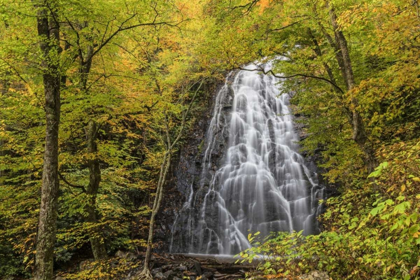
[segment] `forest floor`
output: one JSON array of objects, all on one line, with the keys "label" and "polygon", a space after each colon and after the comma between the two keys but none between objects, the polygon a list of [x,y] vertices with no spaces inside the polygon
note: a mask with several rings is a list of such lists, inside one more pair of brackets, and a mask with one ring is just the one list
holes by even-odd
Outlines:
[{"label": "forest floor", "polygon": [[[329,280],[331,279],[325,272],[315,271],[302,275],[294,277],[283,274],[273,275],[262,275],[255,269],[260,261],[259,259],[251,263],[246,262],[242,263],[238,262],[234,257],[228,256],[180,254],[153,253],[149,266],[153,279],[164,280],[207,280],[254,279],[303,280]],[[55,280],[78,279],[93,279],[138,280],[143,267],[144,254],[135,254],[131,252],[118,251],[114,257],[109,259],[105,262],[109,264],[108,268],[104,270],[100,269],[102,273],[97,274],[98,267],[92,259],[86,259],[80,262],[75,260],[72,265],[58,269]],[[104,274],[105,270],[117,272],[110,274]],[[5,278],[8,279],[18,280],[20,278]]]},{"label": "forest floor", "polygon": [[216,279],[220,280],[225,279],[245,279],[245,273],[255,268],[255,264],[244,264],[236,263],[235,259],[231,257],[215,256],[193,255],[169,254],[155,254],[151,266],[152,273],[155,279],[171,279],[175,280],[182,279],[198,279],[202,280],[211,279]]}]

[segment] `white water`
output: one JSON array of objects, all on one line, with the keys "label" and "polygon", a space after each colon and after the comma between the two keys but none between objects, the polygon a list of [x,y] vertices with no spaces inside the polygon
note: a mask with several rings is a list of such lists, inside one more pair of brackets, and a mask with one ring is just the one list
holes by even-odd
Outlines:
[{"label": "white water", "polygon": [[[318,205],[317,200],[323,196],[322,189],[317,186],[316,175],[308,169],[302,156],[297,152],[299,139],[293,125],[293,117],[289,108],[289,94],[279,94],[280,81],[272,76],[259,74],[255,65],[249,65],[246,69],[237,73],[231,86],[234,93],[229,118],[224,117],[226,107],[223,103],[229,98],[229,87],[228,82],[218,94],[212,120],[207,135],[207,144],[202,163],[203,167],[199,189],[195,194],[192,185],[187,201],[179,215],[188,215],[187,225],[178,224],[178,216],[175,222],[173,233],[177,229],[183,231],[189,241],[187,248],[178,247],[177,251],[182,251],[190,253],[232,255],[252,246],[247,239],[248,233],[261,232],[261,236],[267,236],[270,232],[281,231],[302,231],[306,234],[318,233],[316,218]],[[211,158],[215,151],[217,134],[222,132],[228,129],[228,137],[223,159],[219,167],[214,166]],[[176,241],[176,237],[172,240],[171,249]],[[209,176],[211,178],[209,183],[204,183]]]}]

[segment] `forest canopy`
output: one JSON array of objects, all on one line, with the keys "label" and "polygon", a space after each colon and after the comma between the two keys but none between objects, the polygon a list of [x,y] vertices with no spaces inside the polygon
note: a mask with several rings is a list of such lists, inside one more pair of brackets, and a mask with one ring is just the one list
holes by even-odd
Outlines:
[{"label": "forest canopy", "polygon": [[[241,254],[244,259],[251,261],[260,253],[277,256],[260,263],[254,273],[266,278],[294,277],[313,270],[325,271],[334,279],[418,279],[420,275],[420,7],[419,1],[389,0],[169,0],[165,1],[121,0],[108,1],[70,0],[0,0],[0,276],[51,280],[58,274],[66,279],[120,279],[135,267],[143,267],[136,279],[151,277],[148,267],[151,251],[157,246],[153,240],[154,223],[167,187],[171,169],[197,121],[227,74],[249,63],[273,61],[274,67],[268,74],[282,78],[282,92],[291,94],[294,114],[304,116],[299,119],[307,136],[299,145],[307,154],[320,153],[319,166],[328,185],[337,190],[336,195],[325,200],[326,212],[319,218],[323,226],[322,234],[305,237],[298,233],[275,233],[272,239]],[[120,250],[145,255],[145,261],[126,263],[114,254]],[[83,270],[74,269],[75,264],[88,259],[94,264]]]}]

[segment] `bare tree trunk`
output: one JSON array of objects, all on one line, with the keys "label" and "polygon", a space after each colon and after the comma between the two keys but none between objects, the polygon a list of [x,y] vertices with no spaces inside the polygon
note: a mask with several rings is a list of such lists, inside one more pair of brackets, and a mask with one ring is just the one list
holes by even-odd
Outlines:
[{"label": "bare tree trunk", "polygon": [[94,120],[90,120],[87,129],[87,142],[88,152],[93,158],[89,159],[88,163],[89,171],[89,185],[87,186],[86,193],[88,200],[85,208],[88,215],[86,218],[86,220],[92,228],[92,232],[91,232],[89,237],[91,245],[92,250],[95,260],[105,259],[107,255],[103,237],[100,229],[97,225],[98,222],[96,212],[96,199],[100,184],[101,180],[101,172],[98,159],[96,154],[98,150],[97,151],[97,146],[96,141],[98,129],[96,122]]},{"label": "bare tree trunk", "polygon": [[[357,110],[358,105],[358,101],[356,97],[352,94],[351,98],[352,108],[352,117],[353,139],[359,146],[365,154],[366,158],[365,161],[368,171],[368,172],[372,172],[377,165],[377,162],[372,145],[369,143],[366,131],[364,125],[363,120],[361,116]],[[342,58],[339,59],[339,64],[342,63],[344,69],[343,73],[348,89],[351,93],[355,86],[355,81],[351,63],[350,54],[348,48],[347,41],[343,33],[339,29],[336,14],[333,6],[330,4],[330,20],[333,28],[336,41],[341,53]]]},{"label": "bare tree trunk", "polygon": [[172,151],[168,150],[164,157],[163,162],[161,166],[161,170],[157,188],[156,192],[156,196],[154,201],[154,205],[153,205],[151,218],[149,226],[149,232],[146,252],[143,270],[142,274],[144,278],[148,279],[149,277],[151,280],[151,275],[149,270],[148,265],[150,261],[153,241],[153,237],[154,229],[155,218],[160,208],[161,201],[163,196],[163,189],[168,171],[170,167],[171,155]]},{"label": "bare tree trunk", "polygon": [[54,7],[47,9],[47,2],[44,0],[39,4],[37,16],[38,34],[41,40],[40,46],[43,56],[43,60],[42,65],[44,69],[43,79],[45,99],[46,123],[46,134],[41,193],[41,201],[37,239],[36,248],[35,273],[34,280],[49,280],[53,279],[54,248],[56,237],[56,225],[59,189],[58,166],[58,138],[60,118],[60,78],[59,63],[56,56],[60,53],[59,40],[59,24],[52,18],[56,16]]}]

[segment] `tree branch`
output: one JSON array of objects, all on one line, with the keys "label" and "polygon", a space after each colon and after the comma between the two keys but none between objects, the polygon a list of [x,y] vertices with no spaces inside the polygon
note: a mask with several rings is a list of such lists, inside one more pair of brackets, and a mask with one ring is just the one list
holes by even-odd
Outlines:
[{"label": "tree branch", "polygon": [[179,25],[182,21],[176,24],[171,23],[167,22],[155,22],[156,18],[151,22],[145,23],[141,23],[125,27],[123,27],[124,25],[125,24],[136,16],[136,14],[135,14],[130,17],[121,23],[117,30],[112,33],[108,38],[104,40],[92,54],[88,59],[92,58],[104,47],[120,32],[132,29],[143,26],[152,26],[165,25],[173,27]]},{"label": "tree branch", "polygon": [[250,10],[260,1],[258,0],[252,0],[252,1],[246,4],[242,5],[235,6],[231,8],[231,12],[232,11],[236,9],[247,8],[246,13],[250,12]]},{"label": "tree branch", "polygon": [[71,187],[80,189],[84,192],[86,192],[86,190],[84,186],[78,185],[73,184],[67,181],[63,175],[59,172],[58,173],[58,174],[61,180]]},{"label": "tree branch", "polygon": [[84,59],[82,49],[80,43],[80,37],[79,33],[71,22],[68,18],[66,18],[67,22],[73,31],[76,35],[76,42],[78,49],[79,56],[82,62],[83,63],[84,63]]},{"label": "tree branch", "polygon": [[175,140],[172,142],[171,149],[175,146],[181,137],[183,133],[185,126],[186,119],[191,109],[199,90],[200,90],[202,85],[203,85],[205,79],[203,78],[199,86],[195,92],[193,97],[186,111],[184,112],[182,121],[181,126],[181,127]]},{"label": "tree branch", "polygon": [[42,100],[41,99],[38,95],[36,91],[34,92],[31,87],[27,80],[23,77],[15,67],[6,60],[2,58],[0,59],[9,67],[10,67],[20,80],[26,85],[29,92],[30,93],[34,94],[34,95],[44,109],[45,111],[45,105],[44,105]]},{"label": "tree branch", "polygon": [[344,92],[340,87],[330,80],[326,78],[312,75],[304,74],[295,74],[287,76],[280,76],[275,73],[271,70],[266,71],[260,67],[258,69],[254,69],[252,70],[239,67],[240,70],[247,71],[256,71],[261,72],[266,75],[269,74],[273,75],[274,77],[282,79],[286,79],[298,77],[311,78],[321,80],[326,82],[333,86],[342,93],[344,93]]},{"label": "tree branch", "polygon": [[305,20],[303,19],[299,21],[297,21],[286,26],[280,27],[282,28],[270,29],[267,31],[271,32],[276,31],[280,31],[293,26],[302,22],[303,21]]}]

